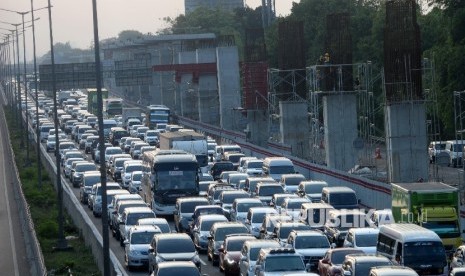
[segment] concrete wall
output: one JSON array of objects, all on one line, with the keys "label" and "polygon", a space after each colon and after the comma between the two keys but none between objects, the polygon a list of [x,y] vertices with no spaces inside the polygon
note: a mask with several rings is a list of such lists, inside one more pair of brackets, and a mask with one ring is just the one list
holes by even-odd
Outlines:
[{"label": "concrete wall", "polygon": [[335,169],[343,171],[347,171],[355,166],[357,162],[357,153],[353,145],[358,135],[357,120],[357,100],[355,94],[343,93],[336,93],[323,96],[324,132],[326,155],[326,163],[329,168]]},{"label": "concrete wall", "polygon": [[429,166],[428,163],[427,148],[428,144],[426,126],[426,115],[424,103],[406,103],[404,104],[395,104],[387,106],[385,114],[387,156],[389,177],[389,182],[416,182],[420,178],[427,180],[429,176],[428,171]]},{"label": "concrete wall", "polygon": [[[219,125],[219,108],[218,85],[217,76],[214,74],[200,74],[199,78],[198,89],[198,105],[199,121],[202,122],[214,125]],[[205,49],[196,49],[197,59],[197,63],[216,63],[216,48],[207,48]]]},{"label": "concrete wall", "polygon": [[301,157],[305,159],[309,157],[309,130],[307,106],[307,102],[287,102],[279,101],[280,116],[280,121],[281,143],[286,144],[291,146],[293,155]]},{"label": "concrete wall", "polygon": [[247,115],[248,123],[247,127],[249,134],[247,140],[251,143],[262,146],[266,145],[269,138],[268,129],[269,120],[268,119],[268,112],[265,110],[247,110]]},{"label": "concrete wall", "polygon": [[234,109],[241,106],[240,92],[241,88],[240,86],[239,63],[239,59],[238,50],[236,46],[230,47],[219,47],[216,49],[217,59],[218,85],[220,116],[220,126],[225,129],[233,129],[234,125],[233,116]]}]

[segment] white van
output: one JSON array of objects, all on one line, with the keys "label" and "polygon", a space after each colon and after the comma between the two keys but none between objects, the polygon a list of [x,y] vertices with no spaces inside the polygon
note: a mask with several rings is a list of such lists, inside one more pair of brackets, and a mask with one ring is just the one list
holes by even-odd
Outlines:
[{"label": "white van", "polygon": [[324,187],[322,190],[321,202],[330,204],[336,209],[354,209],[359,207],[358,202],[355,191],[350,188],[342,186],[337,186],[333,187]]},{"label": "white van", "polygon": [[268,157],[264,159],[263,164],[263,173],[265,176],[269,176],[275,180],[276,181],[280,181],[283,174],[293,174],[295,173],[295,169],[293,164],[291,160],[287,158],[283,157]]},{"label": "white van", "polygon": [[448,140],[450,141],[446,141],[446,143],[445,152],[449,154],[449,162],[448,166],[453,166],[454,168],[458,166],[461,166],[462,162],[463,150],[465,144],[465,140]]},{"label": "white van", "polygon": [[446,254],[442,241],[436,233],[430,230],[415,224],[403,223],[390,224],[382,225],[379,232],[376,253],[388,257],[394,264],[409,267],[416,271],[420,275],[442,275],[447,265]]}]

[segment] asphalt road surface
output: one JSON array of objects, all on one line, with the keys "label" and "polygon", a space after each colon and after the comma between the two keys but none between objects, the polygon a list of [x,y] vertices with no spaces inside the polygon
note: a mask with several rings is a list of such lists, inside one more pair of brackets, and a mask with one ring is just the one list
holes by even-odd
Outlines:
[{"label": "asphalt road surface", "polygon": [[[0,113],[0,250],[0,275],[12,275],[17,276],[30,274],[26,251],[25,242],[22,233],[19,217],[17,203],[15,199],[13,187],[16,184],[13,163],[13,158],[9,149],[9,142],[7,134],[7,128],[3,110]],[[0,95],[1,109],[5,108],[4,103],[4,94],[0,87]]]}]

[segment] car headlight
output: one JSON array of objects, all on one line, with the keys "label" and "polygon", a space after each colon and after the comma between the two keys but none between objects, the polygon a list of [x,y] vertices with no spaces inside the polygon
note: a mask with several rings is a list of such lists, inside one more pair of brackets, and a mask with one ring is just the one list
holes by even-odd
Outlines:
[{"label": "car headlight", "polygon": [[231,265],[236,263],[236,261],[235,260],[230,258],[231,257],[228,257],[225,259],[227,263]]}]

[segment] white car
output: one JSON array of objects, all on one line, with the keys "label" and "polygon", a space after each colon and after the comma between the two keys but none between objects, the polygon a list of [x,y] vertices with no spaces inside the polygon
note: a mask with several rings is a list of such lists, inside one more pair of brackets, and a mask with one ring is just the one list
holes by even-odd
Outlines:
[{"label": "white car", "polygon": [[142,171],[135,171],[131,173],[131,177],[129,183],[128,189],[130,193],[138,193],[140,189],[141,186],[142,174],[143,176]]},{"label": "white car", "polygon": [[378,239],[379,229],[373,228],[351,228],[348,232],[343,243],[343,247],[351,247],[362,250],[365,254],[376,254],[376,248]]},{"label": "white car", "polygon": [[129,229],[128,238],[124,241],[125,247],[125,265],[130,272],[134,267],[140,267],[148,265],[148,251],[152,240],[154,235],[162,233],[161,231],[157,226],[149,225],[145,225],[141,226],[135,226]]}]

